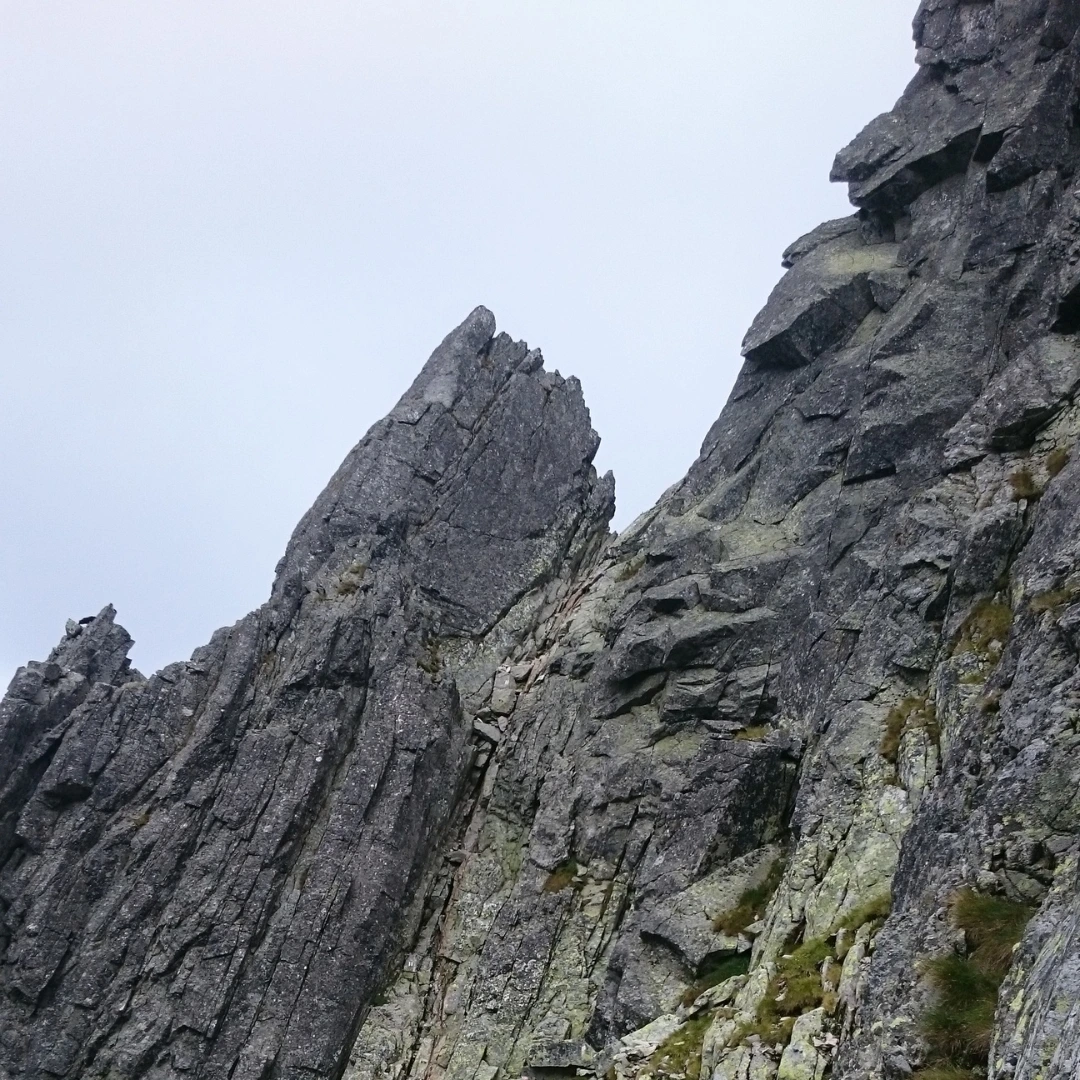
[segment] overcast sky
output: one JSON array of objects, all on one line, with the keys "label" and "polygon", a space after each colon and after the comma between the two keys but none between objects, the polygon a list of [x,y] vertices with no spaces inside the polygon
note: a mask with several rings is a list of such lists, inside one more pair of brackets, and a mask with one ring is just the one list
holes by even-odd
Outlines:
[{"label": "overcast sky", "polygon": [[179,658],[263,601],[291,530],[352,444],[390,408],[442,337],[480,302],[494,310],[500,328],[543,349],[548,367],[580,377],[602,443],[597,466],[616,471],[620,528],[686,471],[738,371],[740,338],[778,277],[783,246],[823,220],[849,213],[845,191],[827,182],[832,155],[876,114],[890,107],[915,69],[909,28],[916,0],[246,0],[0,0],[0,681],[27,659],[45,657],[67,620],[113,604],[136,641],[133,660],[146,673]]}]

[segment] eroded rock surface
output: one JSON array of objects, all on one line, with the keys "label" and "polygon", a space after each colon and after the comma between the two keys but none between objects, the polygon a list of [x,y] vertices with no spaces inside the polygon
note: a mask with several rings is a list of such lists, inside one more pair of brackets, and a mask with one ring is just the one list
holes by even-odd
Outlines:
[{"label": "eroded rock surface", "polygon": [[567,575],[606,534],[613,487],[590,469],[597,443],[577,384],[543,370],[541,356],[495,331],[491,313],[480,308],[440,346],[397,408],[354,449],[294,534],[265,607],[218,634],[188,662],[172,665],[148,680],[130,670],[125,657],[131,642],[107,610],[69,632],[47,662],[20,670],[0,712],[2,745],[0,1075],[11,1076],[340,1076],[359,1023],[420,918],[431,873],[488,745],[473,729],[473,715],[509,649],[527,633],[546,588]]},{"label": "eroded rock surface", "polygon": [[441,346],[401,404],[357,446],[293,536],[266,606],[150,681],[127,668],[128,639],[108,610],[69,633],[48,661],[21,670],[0,711],[0,1077],[348,1077],[352,1080],[558,1080],[563,1077],[782,1080],[903,1078],[946,1063],[931,1030],[938,960],[966,963],[978,941],[957,918],[958,897],[980,898],[1021,919],[987,1007],[996,1014],[952,1063],[1017,1080],[1074,1076],[1080,1060],[1080,689],[1080,465],[1074,460],[1080,417],[1080,7],[1068,0],[924,0],[914,21],[920,71],[897,105],[838,154],[833,177],[849,183],[857,213],[797,239],[783,255],[787,271],[745,339],[745,368],[687,477],[618,538],[607,535],[613,487],[590,470],[596,443],[576,384],[543,371],[539,355],[501,335],[481,308]]}]

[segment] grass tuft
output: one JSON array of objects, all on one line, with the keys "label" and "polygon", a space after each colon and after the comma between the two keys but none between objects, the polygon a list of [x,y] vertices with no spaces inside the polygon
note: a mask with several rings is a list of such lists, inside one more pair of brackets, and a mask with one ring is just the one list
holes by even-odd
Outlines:
[{"label": "grass tuft", "polygon": [[970,1068],[948,1065],[936,1065],[916,1071],[912,1076],[912,1080],[976,1080],[981,1074],[974,1071]]},{"label": "grass tuft", "polygon": [[964,932],[967,951],[965,955],[953,954],[930,961],[925,968],[935,991],[935,1003],[923,1018],[923,1032],[929,1046],[931,1059],[927,1068],[916,1074],[923,1080],[946,1080],[959,1075],[972,1075],[973,1070],[984,1069],[992,1040],[998,993],[1010,966],[1015,945],[1019,942],[1033,911],[1025,905],[963,887],[950,900],[951,917],[955,926]]},{"label": "grass tuft", "polygon": [[683,1078],[687,1080],[699,1080],[701,1069],[701,1056],[705,1034],[714,1017],[707,1012],[690,1020],[673,1033],[659,1046],[650,1059],[650,1064],[656,1075]]},{"label": "grass tuft", "polygon": [[694,982],[683,994],[681,1000],[682,1005],[689,1007],[701,994],[728,979],[748,972],[750,963],[750,953],[725,956],[708,965]]},{"label": "grass tuft", "polygon": [[1022,467],[1009,475],[1009,482],[1012,489],[1012,497],[1014,501],[1038,499],[1042,493],[1030,471],[1027,467]]},{"label": "grass tuft", "polygon": [[882,925],[890,913],[892,900],[890,892],[886,890],[871,897],[854,908],[836,922],[830,933],[834,934],[843,929],[848,930],[856,930],[867,923]]},{"label": "grass tuft", "polygon": [[763,916],[769,902],[782,880],[786,864],[782,858],[777,858],[771,867],[765,880],[759,885],[749,888],[742,893],[735,908],[729,911],[719,913],[713,920],[713,929],[729,936],[736,936]]},{"label": "grass tuft", "polygon": [[1045,464],[1048,475],[1052,478],[1058,475],[1066,466],[1069,462],[1070,458],[1070,453],[1067,449],[1058,447],[1051,451],[1048,455]]},{"label": "grass tuft", "polygon": [[899,749],[903,736],[907,731],[921,729],[925,730],[929,738],[936,744],[940,738],[940,730],[937,722],[935,706],[924,696],[908,697],[892,708],[886,716],[886,727],[879,749],[882,756],[889,763],[895,765],[899,757]]},{"label": "grass tuft", "polygon": [[557,893],[571,885],[579,870],[578,865],[574,859],[570,858],[559,864],[546,880],[543,886],[543,892]]},{"label": "grass tuft", "polygon": [[753,1036],[757,1036],[766,1046],[785,1045],[790,1041],[796,1018],[792,1017],[785,1017],[777,1019],[762,1019],[759,1013],[759,1019],[754,1023],[741,1025],[735,1032],[730,1041],[730,1045],[744,1044]]},{"label": "grass tuft", "polygon": [[891,898],[887,891],[868,898],[838,921],[825,937],[806,940],[788,955],[781,957],[760,1004],[754,1024],[742,1025],[731,1038],[730,1045],[744,1043],[755,1034],[767,1045],[785,1044],[789,1041],[796,1017],[822,1006],[830,1016],[834,1013],[838,1005],[835,987],[823,985],[822,968],[826,961],[836,959],[835,935],[841,930],[855,929],[868,923],[881,925],[891,909]]},{"label": "grass tuft", "polygon": [[832,951],[826,939],[811,939],[802,944],[789,955],[779,958],[776,972],[768,987],[758,1017],[768,1024],[775,1025],[781,1017],[795,1017],[822,1005],[825,989],[822,984],[820,969],[826,959],[832,956]]},{"label": "grass tuft", "polygon": [[1047,591],[1034,595],[1029,604],[1030,610],[1036,614],[1048,612],[1058,613],[1061,609],[1070,604],[1080,593],[1080,586],[1073,582],[1067,582],[1062,588]]},{"label": "grass tuft", "polygon": [[1034,912],[1031,907],[1002,898],[979,893],[970,888],[963,888],[953,895],[951,906],[952,917],[956,926],[964,931],[970,947],[969,958],[981,971],[1000,982],[1010,968],[1014,946],[1020,941],[1026,926]]},{"label": "grass tuft", "polygon": [[937,1002],[924,1017],[924,1030],[933,1051],[947,1062],[954,1061],[962,1064],[968,1059],[986,1060],[992,1037],[998,982],[984,974],[969,958],[953,955],[931,961],[926,968],[937,995]]},{"label": "grass tuft", "polygon": [[953,654],[973,653],[985,658],[989,656],[992,650],[992,642],[997,642],[1004,646],[1012,621],[1012,612],[1008,605],[984,599],[978,603],[962,624],[959,638]]}]

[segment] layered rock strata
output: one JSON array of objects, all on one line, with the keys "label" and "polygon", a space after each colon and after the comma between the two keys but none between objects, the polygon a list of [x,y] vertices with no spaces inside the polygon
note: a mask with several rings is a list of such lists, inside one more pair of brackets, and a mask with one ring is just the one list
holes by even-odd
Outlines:
[{"label": "layered rock strata", "polygon": [[[687,477],[619,537],[607,536],[613,488],[589,466],[596,444],[576,383],[543,372],[539,355],[499,335],[481,308],[443,343],[403,401],[354,451],[294,534],[266,606],[150,681],[127,668],[128,639],[106,610],[16,677],[0,714],[0,1077],[348,1077],[352,1080],[501,1080],[505,1077],[896,1078],[979,1068],[991,1078],[1070,1078],[1080,1067],[1080,465],[1074,460],[1080,409],[1080,6],[1057,0],[924,0],[914,22],[920,70],[894,110],[869,124],[834,164],[859,211],[797,240],[783,255],[787,271],[745,339],[745,368]],[[964,896],[1011,916],[1018,945],[999,949],[985,1023],[948,1049],[934,1020],[944,963],[976,964],[980,932],[956,914]]]}]

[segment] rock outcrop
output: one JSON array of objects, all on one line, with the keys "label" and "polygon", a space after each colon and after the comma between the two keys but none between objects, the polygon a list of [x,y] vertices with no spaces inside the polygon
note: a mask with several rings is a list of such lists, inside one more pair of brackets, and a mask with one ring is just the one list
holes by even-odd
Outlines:
[{"label": "rock outcrop", "polygon": [[144,680],[124,659],[131,642],[109,609],[69,631],[47,662],[21,669],[3,703],[0,726],[3,994],[0,998],[0,1074],[7,1076],[340,1076],[362,1017],[409,940],[446,842],[473,791],[488,742],[473,718],[507,652],[525,635],[546,590],[567,579],[605,537],[614,489],[589,466],[597,445],[578,385],[543,371],[541,355],[495,331],[491,314],[480,308],[440,346],[396,409],[357,445],[293,535],[266,606],[216,636],[190,660]]},{"label": "rock outcrop", "polygon": [[1080,463],[1080,59],[1080,7],[1070,0],[924,0],[914,21],[920,71],[893,111],[874,121],[835,160],[858,212],[799,239],[783,254],[787,271],[745,339],[745,368],[688,476],[618,538],[607,534],[614,487],[590,468],[597,443],[576,383],[545,372],[539,354],[495,331],[480,308],[437,350],[402,403],[355,448],[292,538],[266,606],[148,681],[126,663],[130,640],[108,610],[69,629],[50,659],[20,670],[0,710],[0,1077],[466,1079],[589,1076],[784,1080],[975,1075],[1022,1080],[1076,1076],[1080,1062]]}]

